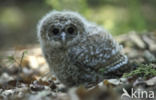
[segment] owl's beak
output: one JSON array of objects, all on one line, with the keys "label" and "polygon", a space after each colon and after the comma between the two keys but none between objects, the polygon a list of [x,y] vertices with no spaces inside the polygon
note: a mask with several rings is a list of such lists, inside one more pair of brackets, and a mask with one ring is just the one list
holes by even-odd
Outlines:
[{"label": "owl's beak", "polygon": [[63,32],[62,31],[61,38],[64,43],[66,39],[66,34]]}]

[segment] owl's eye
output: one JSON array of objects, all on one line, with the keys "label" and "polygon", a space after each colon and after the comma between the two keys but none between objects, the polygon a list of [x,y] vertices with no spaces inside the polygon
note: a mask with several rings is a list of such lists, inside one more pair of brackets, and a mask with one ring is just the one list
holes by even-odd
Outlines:
[{"label": "owl's eye", "polygon": [[71,27],[68,27],[66,31],[68,32],[66,33],[73,34],[75,33],[75,27],[73,26],[69,26]]},{"label": "owl's eye", "polygon": [[68,33],[73,34],[75,30],[74,29],[73,27],[69,27],[67,30]]},{"label": "owl's eye", "polygon": [[53,34],[56,35],[59,33],[59,29],[58,28],[54,28],[52,31]]},{"label": "owl's eye", "polygon": [[[54,35],[58,35],[58,33],[60,32],[59,28],[51,28],[49,29],[49,34],[51,34],[51,35],[54,34]],[[52,34],[51,33],[52,33]]]}]

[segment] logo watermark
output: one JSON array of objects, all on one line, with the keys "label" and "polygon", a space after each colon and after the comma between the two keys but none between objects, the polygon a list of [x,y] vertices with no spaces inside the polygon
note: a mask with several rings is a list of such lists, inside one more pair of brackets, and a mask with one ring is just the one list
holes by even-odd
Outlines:
[{"label": "logo watermark", "polygon": [[132,88],[131,89],[131,93],[129,94],[125,88],[123,88],[123,92],[124,92],[121,97],[122,100],[124,100],[124,98],[134,98],[143,99],[144,98],[153,99],[155,95],[154,96],[154,91],[147,91],[139,89],[135,90]]}]

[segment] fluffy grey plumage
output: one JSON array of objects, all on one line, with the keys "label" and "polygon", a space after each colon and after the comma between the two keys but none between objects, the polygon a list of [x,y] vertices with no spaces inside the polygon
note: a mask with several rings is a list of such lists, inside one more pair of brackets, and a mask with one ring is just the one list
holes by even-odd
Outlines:
[{"label": "fluffy grey plumage", "polygon": [[[106,74],[104,73],[108,73],[117,70],[122,66],[127,63],[128,59],[125,55],[121,53],[122,46],[117,43],[112,37],[110,34],[100,27],[91,23],[90,23],[78,14],[73,12],[65,11],[60,12],[56,11],[52,11],[42,18],[38,25],[38,36],[42,49],[44,55],[51,69],[56,75],[61,82],[68,86],[72,86],[77,85],[84,84],[84,85],[92,83],[98,82],[104,79]],[[101,73],[101,69],[105,69],[105,71]]]}]

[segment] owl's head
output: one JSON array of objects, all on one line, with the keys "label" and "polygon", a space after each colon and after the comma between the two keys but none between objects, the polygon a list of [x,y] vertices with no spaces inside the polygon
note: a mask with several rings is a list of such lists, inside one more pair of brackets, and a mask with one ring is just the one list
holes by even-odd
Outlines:
[{"label": "owl's head", "polygon": [[78,14],[73,12],[65,11],[60,12],[58,11],[52,11],[42,18],[38,25],[38,37],[40,40],[41,41],[50,44],[52,46],[58,46],[58,47],[71,45],[75,42],[77,42],[85,33],[86,35],[85,26],[85,19],[83,18]]}]

